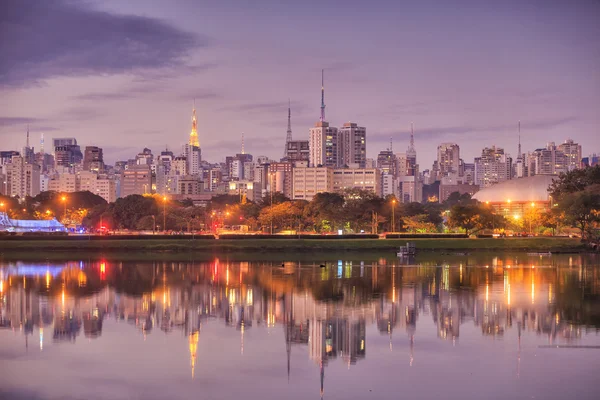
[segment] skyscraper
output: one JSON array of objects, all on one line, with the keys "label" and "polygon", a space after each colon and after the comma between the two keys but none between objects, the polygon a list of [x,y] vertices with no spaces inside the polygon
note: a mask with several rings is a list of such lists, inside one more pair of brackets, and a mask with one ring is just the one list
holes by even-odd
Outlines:
[{"label": "skyscraper", "polygon": [[86,146],[84,153],[83,166],[83,170],[89,171],[100,172],[104,170],[103,153],[103,149],[96,146]]},{"label": "skyscraper", "polygon": [[559,145],[557,148],[565,154],[567,163],[567,168],[569,171],[581,168],[582,152],[582,148],[580,144],[575,143],[572,139],[567,139],[564,143]]},{"label": "skyscraper", "polygon": [[341,156],[340,165],[342,166],[356,164],[361,168],[365,168],[366,160],[366,128],[358,126],[356,123],[347,122],[339,129],[338,134],[340,136]]},{"label": "skyscraper", "polygon": [[475,158],[475,184],[480,186],[481,188],[488,187],[494,184],[511,179],[512,177],[512,159],[504,151],[504,149],[494,146],[490,148],[483,148],[481,157]]},{"label": "skyscraper", "polygon": [[438,146],[437,153],[437,164],[439,171],[439,179],[450,174],[459,172],[460,154],[460,150],[458,145],[454,143],[443,143]]}]

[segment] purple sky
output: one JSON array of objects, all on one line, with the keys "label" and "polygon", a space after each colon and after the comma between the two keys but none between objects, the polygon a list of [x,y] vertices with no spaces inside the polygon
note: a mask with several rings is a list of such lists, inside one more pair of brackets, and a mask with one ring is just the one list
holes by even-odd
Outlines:
[{"label": "purple sky", "polygon": [[583,145],[583,154],[600,153],[600,2],[592,0],[554,1],[537,0],[373,1],[214,1],[174,0],[157,5],[144,0],[70,1],[3,0],[0,6],[0,150],[19,149],[24,145],[26,127],[29,122],[32,141],[38,151],[40,133],[44,131],[47,145],[52,137],[76,137],[81,145],[101,145],[108,162],[131,158],[145,146],[157,153],[166,146],[178,152],[189,136],[192,103],[195,96],[203,158],[213,162],[240,150],[241,132],[245,133],[247,153],[281,158],[287,123],[287,100],[291,97],[293,138],[306,139],[310,128],[319,117],[321,67],[326,69],[326,119],[335,126],[351,120],[367,127],[369,157],[374,157],[394,139],[394,151],[406,150],[411,121],[415,123],[415,140],[421,169],[430,168],[439,142],[453,141],[461,145],[461,156],[470,163],[484,146],[499,145],[516,156],[517,120],[521,120],[523,150],[534,150],[549,141],[561,142],[570,137]]}]

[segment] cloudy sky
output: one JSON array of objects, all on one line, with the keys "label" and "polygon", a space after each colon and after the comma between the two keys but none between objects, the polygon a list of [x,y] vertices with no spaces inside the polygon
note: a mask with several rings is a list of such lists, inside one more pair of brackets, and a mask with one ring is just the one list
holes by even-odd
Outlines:
[{"label": "cloudy sky", "polygon": [[326,70],[326,119],[335,126],[351,120],[367,127],[369,157],[388,147],[391,136],[395,152],[407,149],[410,123],[414,121],[416,146],[421,169],[431,167],[438,143],[451,141],[461,145],[461,157],[470,162],[484,146],[499,145],[514,155],[517,147],[517,120],[521,120],[523,149],[528,150],[570,138],[582,143],[584,155],[600,151],[600,2],[593,0],[452,0],[291,1],[269,0],[174,0],[168,1],[122,0],[1,0],[0,5],[0,150],[21,149],[28,123],[37,152],[42,131],[48,144],[52,137],[76,137],[80,144],[103,146],[107,162],[131,158],[145,146],[157,152],[167,147],[178,152],[189,136],[191,108],[195,97],[198,111],[199,134],[204,160],[219,161],[226,155],[239,152],[242,131],[246,138],[246,152],[278,158],[282,155],[287,125],[287,103],[291,98],[293,138],[304,139],[320,114],[320,69]]}]

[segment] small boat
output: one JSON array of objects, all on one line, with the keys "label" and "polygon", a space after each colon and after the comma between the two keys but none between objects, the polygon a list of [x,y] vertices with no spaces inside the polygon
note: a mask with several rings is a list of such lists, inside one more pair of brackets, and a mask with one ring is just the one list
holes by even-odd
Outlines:
[{"label": "small boat", "polygon": [[398,257],[405,257],[414,256],[416,253],[416,246],[414,242],[408,242],[405,246],[401,246],[398,251],[397,254]]},{"label": "small boat", "polygon": [[550,256],[553,254],[550,252],[528,252],[527,255],[530,256]]}]

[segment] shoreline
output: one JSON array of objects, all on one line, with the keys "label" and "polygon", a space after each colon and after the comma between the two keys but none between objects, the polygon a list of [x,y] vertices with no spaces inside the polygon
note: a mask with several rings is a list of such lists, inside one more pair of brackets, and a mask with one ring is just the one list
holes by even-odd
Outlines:
[{"label": "shoreline", "polygon": [[268,252],[323,252],[396,251],[408,242],[415,242],[418,252],[449,252],[458,251],[475,252],[506,251],[533,252],[578,253],[593,252],[578,239],[564,238],[491,238],[465,239],[442,238],[412,239],[315,239],[223,239],[211,240],[186,238],[170,239],[140,239],[122,240],[106,238],[102,240],[87,240],[78,238],[56,240],[49,238],[39,238],[12,240],[0,240],[0,254],[26,251],[37,253],[41,251],[50,253],[63,252],[97,252],[142,251],[152,253],[220,253],[243,252],[263,253]]}]

